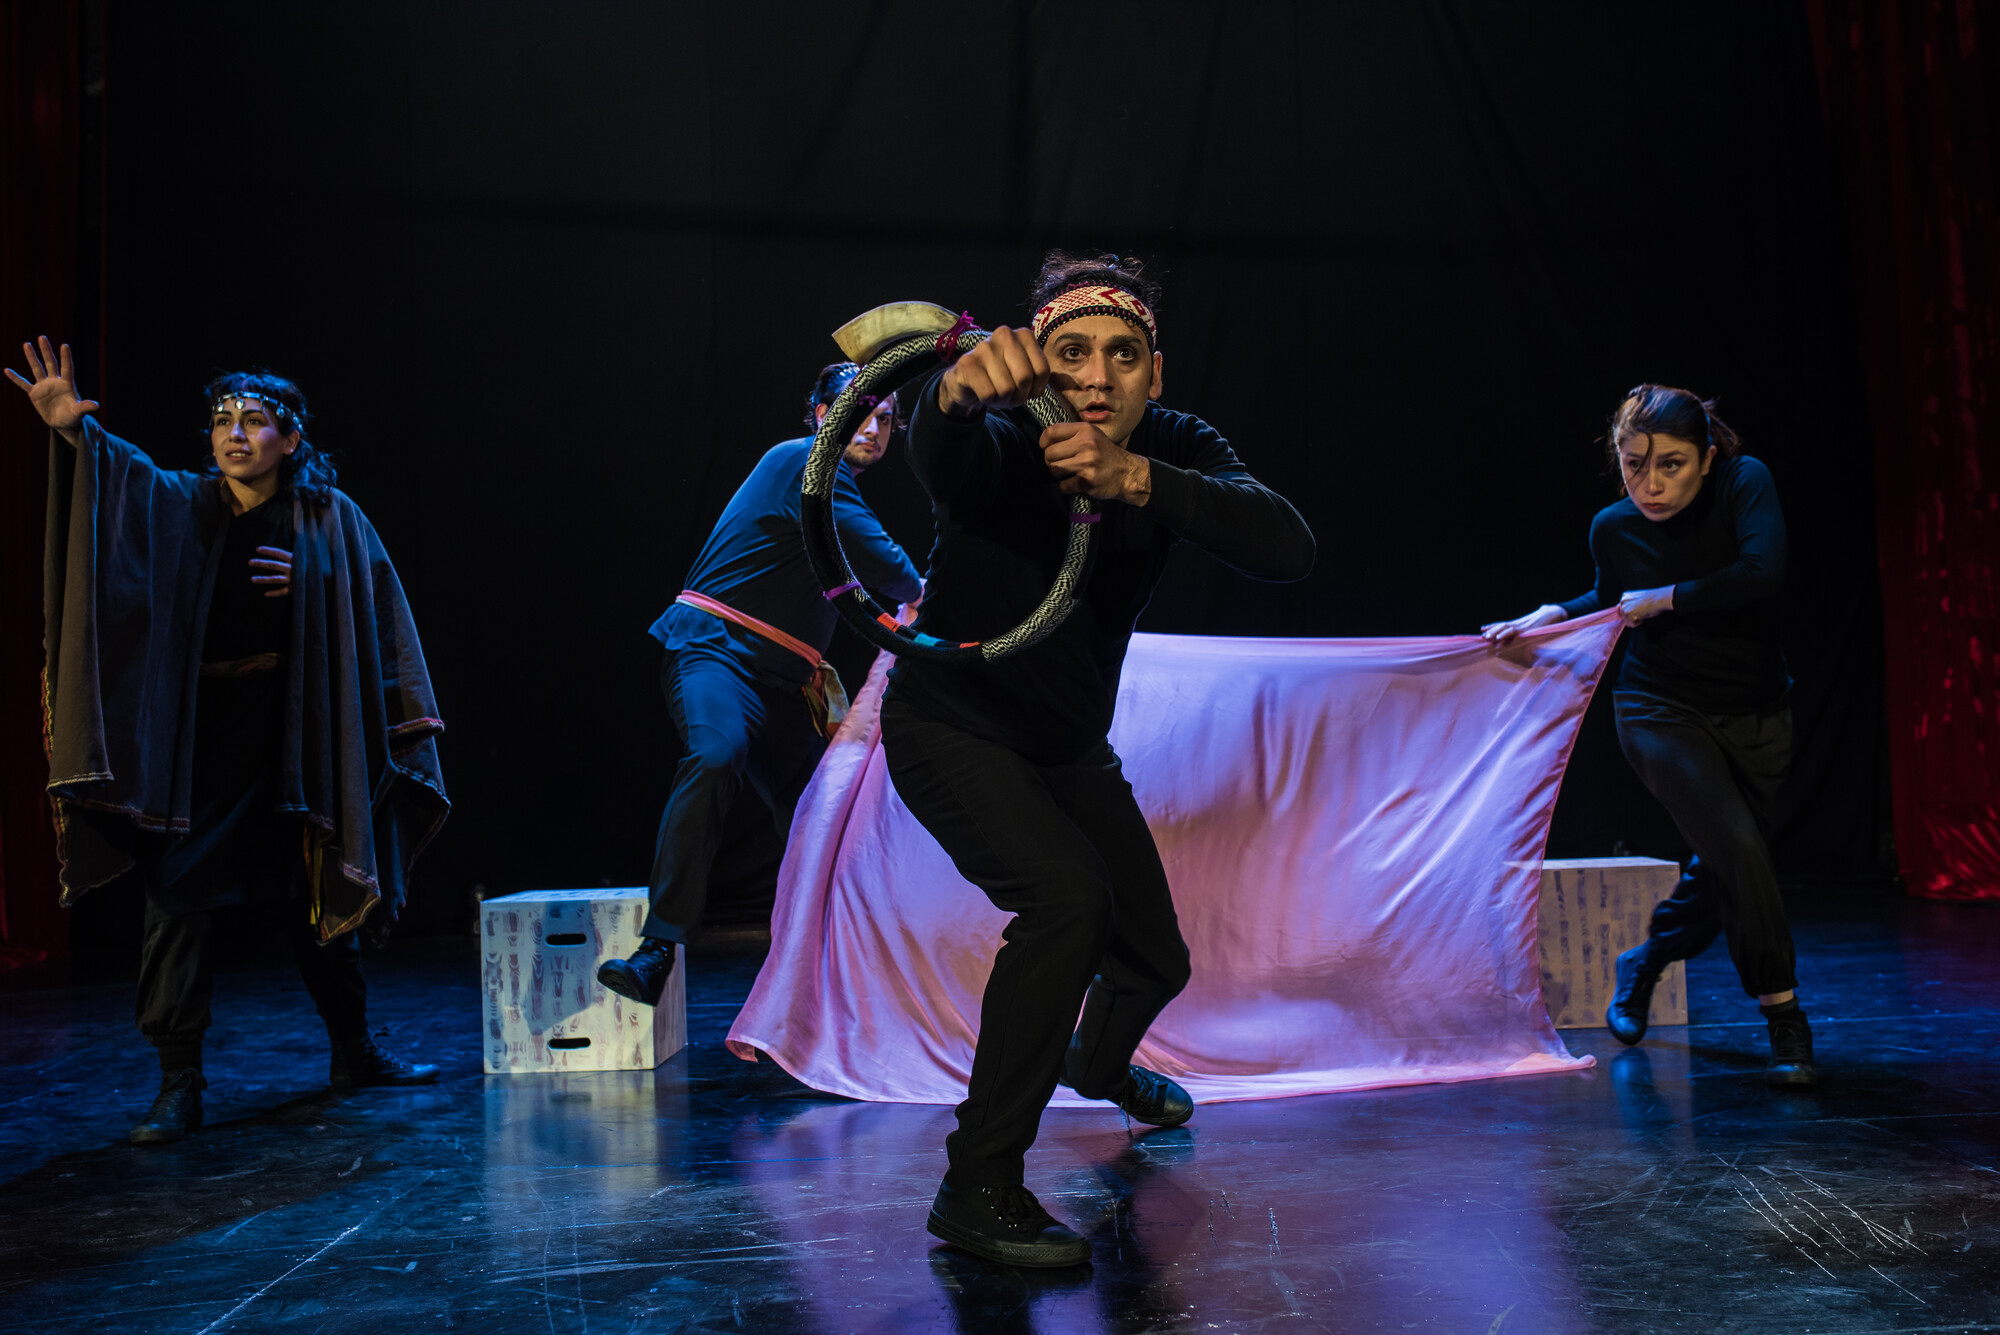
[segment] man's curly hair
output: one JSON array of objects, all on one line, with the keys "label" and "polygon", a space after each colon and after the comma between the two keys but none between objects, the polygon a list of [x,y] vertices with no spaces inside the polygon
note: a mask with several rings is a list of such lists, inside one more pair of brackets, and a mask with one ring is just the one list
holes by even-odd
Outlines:
[{"label": "man's curly hair", "polygon": [[1047,253],[1035,283],[1029,305],[1030,311],[1037,310],[1066,288],[1085,283],[1119,287],[1137,297],[1157,313],[1160,295],[1159,285],[1144,273],[1144,263],[1136,258],[1109,253],[1076,253],[1055,249]]}]

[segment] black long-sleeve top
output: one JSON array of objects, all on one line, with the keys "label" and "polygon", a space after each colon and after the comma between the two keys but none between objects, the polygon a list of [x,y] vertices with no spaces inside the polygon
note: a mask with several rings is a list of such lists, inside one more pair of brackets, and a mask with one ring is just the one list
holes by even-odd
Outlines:
[{"label": "black long-sleeve top", "polygon": [[[1078,757],[1108,734],[1126,645],[1177,541],[1188,540],[1244,574],[1272,581],[1295,581],[1309,573],[1315,554],[1313,536],[1293,506],[1250,476],[1219,432],[1193,416],[1150,405],[1123,448],[1151,459],[1151,494],[1144,508],[1106,501],[1093,533],[1092,563],[1074,609],[1056,630],[1037,644],[992,662],[947,665],[902,658],[891,674],[890,696],[929,717],[1009,747],[1034,762],[1054,765]],[[917,628],[946,642],[988,639],[1016,626],[1046,595],[1063,560],[1070,528],[1068,501],[1044,462],[1038,425],[1020,410],[954,418],[938,407],[936,376],[919,393],[910,431],[911,464],[932,498],[937,536]]]},{"label": "black long-sleeve top", "polygon": [[1561,605],[1571,617],[1615,606],[1625,591],[1674,586],[1674,609],[1642,623],[1630,634],[1618,686],[1667,698],[1705,712],[1720,714],[1760,712],[1782,702],[1791,686],[1783,655],[1780,603],[1786,564],[1786,526],[1771,474],[1759,460],[1744,456],[1716,462],[1691,505],[1662,522],[1648,519],[1627,497],[1598,512],[1590,528],[1590,546],[1598,571],[1594,589]]},{"label": "black long-sleeve top", "polygon": [[289,651],[292,616],[289,597],[268,597],[265,586],[253,584],[254,577],[268,572],[250,566],[259,546],[270,546],[289,551],[294,544],[289,504],[274,497],[230,519],[223,535],[223,549],[204,631],[202,658],[204,662],[224,662]]}]

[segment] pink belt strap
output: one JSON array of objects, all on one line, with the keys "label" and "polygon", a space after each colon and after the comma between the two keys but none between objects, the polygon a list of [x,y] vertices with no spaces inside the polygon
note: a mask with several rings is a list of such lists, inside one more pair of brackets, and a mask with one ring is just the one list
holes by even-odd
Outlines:
[{"label": "pink belt strap", "polygon": [[804,642],[771,625],[707,596],[691,590],[682,590],[675,602],[688,605],[740,626],[798,655],[812,668],[812,675],[802,688],[815,728],[822,736],[831,737],[849,709],[848,697],[832,665],[824,661],[820,653]]},{"label": "pink belt strap", "polygon": [[683,590],[676,597],[675,602],[694,607],[742,627],[777,644],[805,660],[816,671],[822,660],[821,654],[806,643],[771,625],[737,610],[717,600],[691,590]]}]

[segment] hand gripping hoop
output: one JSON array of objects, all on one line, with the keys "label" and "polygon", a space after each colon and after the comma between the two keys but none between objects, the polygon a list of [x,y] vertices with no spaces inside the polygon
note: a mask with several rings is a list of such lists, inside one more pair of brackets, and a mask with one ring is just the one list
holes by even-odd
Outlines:
[{"label": "hand gripping hoop", "polygon": [[[802,513],[805,548],[816,578],[842,617],[870,642],[897,655],[935,662],[970,662],[996,659],[1034,644],[1055,630],[1072,610],[1086,571],[1092,528],[1099,518],[1095,502],[1083,495],[1071,497],[1069,530],[1064,560],[1046,597],[1017,627],[983,641],[956,643],[943,641],[897,624],[893,611],[882,608],[855,577],[841,547],[833,513],[834,483],[864,395],[887,397],[935,371],[941,359],[951,360],[987,339],[988,332],[968,326],[969,320],[927,303],[902,303],[872,309],[835,333],[835,342],[862,368],[830,408],[815,437],[803,475]],[[1053,388],[1025,406],[1041,426],[1078,419]]]}]

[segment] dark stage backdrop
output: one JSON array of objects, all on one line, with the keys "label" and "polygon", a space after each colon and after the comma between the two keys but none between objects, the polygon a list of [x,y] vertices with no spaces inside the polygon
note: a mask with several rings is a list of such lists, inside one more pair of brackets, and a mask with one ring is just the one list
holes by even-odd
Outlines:
[{"label": "dark stage backdrop", "polygon": [[[1708,392],[1777,476],[1793,532],[1788,619],[1801,739],[1778,848],[1794,879],[1880,876],[1884,864],[1873,483],[1839,211],[1803,15],[1782,5],[1156,3],[1088,11],[1058,5],[513,3],[159,5],[112,0],[107,424],[174,463],[201,457],[199,385],[216,366],[266,364],[303,380],[352,492],[380,527],[409,587],[448,727],[443,754],[456,813],[419,870],[413,921],[456,913],[466,892],[641,879],[672,753],[645,627],[669,599],[723,503],[763,449],[798,430],[801,396],[842,320],[886,299],[919,298],[1014,322],[1040,252],[1051,243],[1138,252],[1164,277],[1165,402],[1217,423],[1258,475],[1298,502],[1321,543],[1317,571],[1301,586],[1254,585],[1190,551],[1178,556],[1142,629],[1306,637],[1460,633],[1587,587],[1587,523],[1612,494],[1596,438],[1628,385],[1651,378]],[[1676,835],[1624,767],[1601,707],[1587,725],[1557,817],[1553,853],[1681,852]],[[896,454],[865,483],[894,533],[928,548],[922,496]],[[853,682],[865,657],[851,639],[838,652]]]},{"label": "dark stage backdrop", "polygon": [[[10,323],[70,327],[85,319],[81,274],[95,270],[95,258],[82,243],[86,106],[84,4],[0,4],[0,179],[14,184],[0,194],[0,311]],[[23,403],[7,402],[0,412],[0,653],[0,975],[62,954],[67,942],[67,922],[59,906],[54,830],[44,790],[47,770],[42,758],[40,694],[42,589],[41,543],[48,448],[46,431]],[[0,333],[0,348],[8,347],[18,329]]]}]

